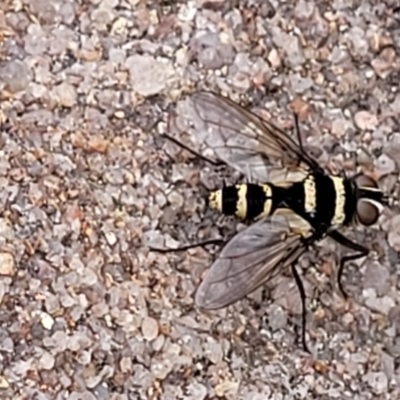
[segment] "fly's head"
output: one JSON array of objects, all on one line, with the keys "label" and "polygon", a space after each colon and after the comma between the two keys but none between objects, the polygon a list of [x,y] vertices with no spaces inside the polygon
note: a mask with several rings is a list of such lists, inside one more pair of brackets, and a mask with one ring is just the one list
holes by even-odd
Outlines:
[{"label": "fly's head", "polygon": [[356,216],[358,221],[365,226],[370,226],[377,222],[380,215],[384,211],[384,206],[388,205],[388,199],[379,188],[377,182],[373,179],[363,174],[358,174],[353,179],[355,184],[356,196]]}]

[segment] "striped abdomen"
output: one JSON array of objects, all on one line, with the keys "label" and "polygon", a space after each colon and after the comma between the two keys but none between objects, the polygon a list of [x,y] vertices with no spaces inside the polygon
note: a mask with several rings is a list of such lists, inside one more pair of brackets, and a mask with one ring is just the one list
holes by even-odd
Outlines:
[{"label": "striped abdomen", "polygon": [[282,189],[270,184],[241,184],[239,185],[231,186],[211,192],[209,196],[209,206],[227,215],[235,215],[242,219],[253,219],[257,217],[266,217],[273,213],[280,201]]},{"label": "striped abdomen", "polygon": [[341,177],[322,174],[310,174],[304,181],[296,183],[289,187],[285,194],[285,203],[294,211],[312,223],[314,226],[319,225],[327,227],[335,227],[345,225],[350,222],[354,214],[356,206],[354,192],[350,181]]},{"label": "striped abdomen", "polygon": [[304,180],[284,186],[269,184],[244,184],[226,187],[211,193],[209,197],[209,206],[227,215],[235,215],[242,219],[253,219],[259,217],[266,217],[274,213],[277,208],[289,208],[314,226],[325,229],[348,224],[352,219],[356,211],[356,196],[350,180],[335,176],[316,173],[307,176]]}]

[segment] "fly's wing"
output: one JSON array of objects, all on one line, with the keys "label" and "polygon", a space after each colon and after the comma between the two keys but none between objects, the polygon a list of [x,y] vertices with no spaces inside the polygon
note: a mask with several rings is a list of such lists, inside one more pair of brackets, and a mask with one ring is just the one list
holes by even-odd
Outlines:
[{"label": "fly's wing", "polygon": [[198,140],[214,150],[217,156],[226,163],[246,175],[250,180],[255,179],[259,181],[268,181],[271,164],[278,162],[282,162],[284,166],[294,166],[303,163],[310,168],[318,168],[318,164],[302,150],[298,144],[279,128],[266,121],[227,98],[215,94],[211,92],[198,92],[191,95],[190,101],[193,111],[192,115],[195,135]]},{"label": "fly's wing", "polygon": [[285,187],[289,186],[294,183],[301,181],[305,179],[310,172],[302,168],[295,168],[291,169],[285,168],[272,168],[268,171],[269,173],[269,181],[273,182],[277,186]]},{"label": "fly's wing", "polygon": [[195,298],[196,305],[200,308],[209,310],[222,308],[239,300],[275,276],[285,268],[289,266],[305,251],[307,246],[301,238],[308,237],[312,234],[311,227],[302,219],[288,209],[286,213],[263,219],[257,222],[235,235],[221,252],[198,289]]}]

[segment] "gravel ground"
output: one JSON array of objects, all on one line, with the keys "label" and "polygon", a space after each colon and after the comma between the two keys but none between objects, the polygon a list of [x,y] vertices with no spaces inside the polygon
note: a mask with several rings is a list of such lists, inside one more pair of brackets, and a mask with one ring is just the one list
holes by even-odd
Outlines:
[{"label": "gravel ground", "polygon": [[327,238],[299,261],[309,301],[307,336],[313,355],[303,353],[297,340],[300,318],[299,296],[291,274],[283,275],[245,299],[219,312],[202,314],[193,305],[193,294],[218,248],[198,248],[179,253],[161,254],[149,251],[148,245],[174,247],[210,238],[225,237],[234,234],[238,222],[206,209],[204,199],[207,190],[238,179],[237,172],[208,165],[158,135],[166,131],[195,149],[185,111],[185,95],[204,88],[223,93],[261,113],[286,130],[293,127],[292,111],[299,113],[304,140],[323,166],[333,169],[342,168],[351,175],[360,167],[379,180],[380,187],[397,199],[400,143],[400,53],[400,11],[397,0],[247,1],[200,0],[184,2],[127,0],[3,0],[0,5],[0,305],[0,399],[262,399],[399,399],[400,378],[400,305],[399,284],[400,218],[395,205],[386,211],[374,228],[348,233],[375,251],[346,270],[345,285],[351,296],[347,303],[339,296],[335,281],[335,269],[342,250]]}]

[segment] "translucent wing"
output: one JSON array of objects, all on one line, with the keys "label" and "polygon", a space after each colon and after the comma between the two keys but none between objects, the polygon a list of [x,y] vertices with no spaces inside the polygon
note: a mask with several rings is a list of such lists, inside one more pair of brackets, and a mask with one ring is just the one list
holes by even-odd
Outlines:
[{"label": "translucent wing", "polygon": [[275,215],[255,223],[237,234],[224,248],[210,269],[204,280],[198,288],[195,298],[196,305],[203,309],[219,309],[239,300],[275,276],[285,268],[289,266],[308,248],[301,238],[310,236],[312,232],[310,227],[305,221],[289,210],[285,210],[281,215]]},{"label": "translucent wing", "polygon": [[244,174],[251,180],[269,181],[269,173],[272,163],[282,162],[284,166],[304,164],[310,168],[318,168],[318,164],[302,150],[298,144],[280,129],[271,123],[266,121],[227,98],[215,94],[211,92],[199,92],[192,94],[190,101],[193,112],[193,122],[195,135],[200,142],[204,143],[213,150],[220,159]]}]

